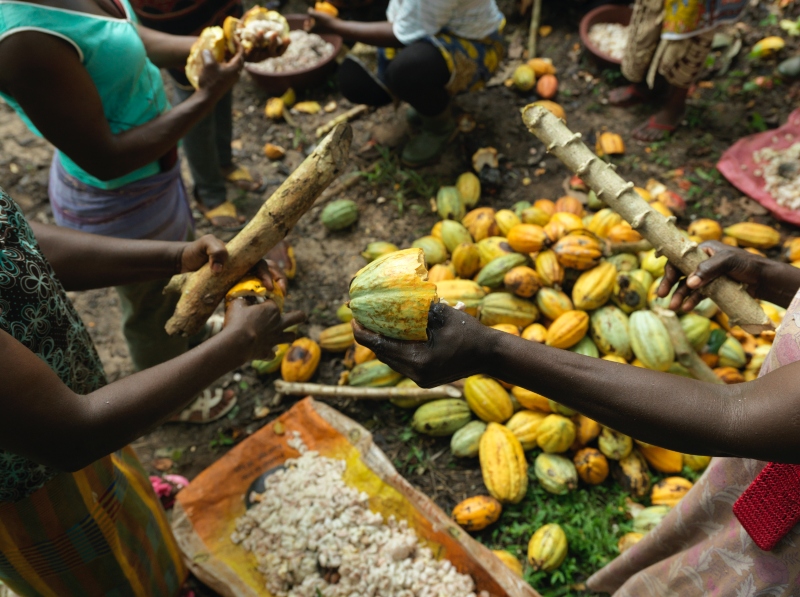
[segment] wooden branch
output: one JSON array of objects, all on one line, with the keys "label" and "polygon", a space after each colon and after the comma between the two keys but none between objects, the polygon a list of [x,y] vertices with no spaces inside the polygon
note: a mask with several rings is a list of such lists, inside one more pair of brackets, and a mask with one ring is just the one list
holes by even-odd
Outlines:
[{"label": "wooden branch", "polygon": [[700,357],[689,342],[677,316],[672,310],[654,306],[653,311],[664,324],[672,342],[678,362],[685,367],[697,380],[718,384],[724,383]]},{"label": "wooden branch", "polygon": [[312,205],[325,188],[340,175],[348,160],[350,146],[352,141],[352,128],[345,123],[336,127],[283,183],[263,205],[249,223],[227,244],[228,260],[222,273],[213,274],[207,264],[194,273],[174,277],[166,287],[164,292],[179,291],[181,296],[172,317],[165,326],[170,335],[180,334],[187,337],[199,331],[229,289],[263,258],[266,253],[283,239],[300,218]]},{"label": "wooden branch", "polygon": [[528,59],[536,58],[538,34],[538,30],[541,18],[541,14],[542,0],[534,0],[531,20],[529,32],[528,49]]},{"label": "wooden branch", "polygon": [[369,108],[368,105],[358,105],[330,120],[316,129],[316,137],[321,138],[332,130],[339,124],[345,123],[362,114],[367,112]]},{"label": "wooden branch", "polygon": [[611,255],[626,253],[631,254],[637,254],[641,252],[648,251],[653,248],[650,242],[646,240],[639,241],[633,242],[609,243],[608,247],[608,253]]},{"label": "wooden branch", "polygon": [[309,395],[322,398],[351,398],[371,400],[387,400],[397,398],[461,398],[463,394],[460,390],[450,385],[446,385],[428,389],[423,388],[371,387],[337,386],[308,383],[288,382],[281,380],[276,380],[273,385],[278,393],[289,395]]},{"label": "wooden branch", "polygon": [[[616,212],[653,245],[659,255],[664,255],[686,275],[693,273],[701,262],[709,257],[694,243],[687,239],[677,228],[636,193],[632,182],[625,182],[614,170],[613,166],[598,158],[581,140],[581,134],[570,131],[562,121],[544,108],[531,104],[522,110],[522,119],[527,128],[544,143],[548,151],[556,156],[594,190],[598,197]],[[741,285],[726,277],[719,277],[701,290],[703,294],[711,297],[720,308],[729,316],[732,325],[738,325],[750,333],[755,334],[774,327],[758,303],[750,297]]]}]

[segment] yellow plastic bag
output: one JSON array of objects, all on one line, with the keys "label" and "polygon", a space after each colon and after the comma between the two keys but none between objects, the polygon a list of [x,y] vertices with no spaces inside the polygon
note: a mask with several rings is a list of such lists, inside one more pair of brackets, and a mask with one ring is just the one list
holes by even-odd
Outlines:
[{"label": "yellow plastic bag", "polygon": [[489,550],[471,538],[426,496],[412,487],[394,468],[383,452],[374,445],[368,431],[329,406],[307,397],[274,422],[267,425],[237,446],[204,471],[185,489],[178,494],[174,510],[173,527],[179,546],[190,569],[198,578],[225,597],[272,597],[264,587],[264,579],[257,570],[255,556],[230,541],[236,519],[245,512],[245,496],[254,480],[287,459],[299,456],[298,452],[287,445],[293,431],[298,431],[308,448],[319,452],[323,456],[345,460],[347,464],[344,481],[370,495],[369,507],[386,518],[390,515],[406,520],[437,557],[447,557],[460,572],[472,575],[478,591],[486,591],[493,597],[538,597],[538,593],[513,573]]}]

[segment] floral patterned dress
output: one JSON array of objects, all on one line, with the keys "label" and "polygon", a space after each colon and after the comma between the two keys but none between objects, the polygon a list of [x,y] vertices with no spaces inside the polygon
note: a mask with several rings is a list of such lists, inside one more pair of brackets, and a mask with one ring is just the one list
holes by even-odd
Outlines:
[{"label": "floral patterned dress", "polygon": [[[634,546],[591,577],[587,583],[592,590],[612,593],[617,597],[775,597],[800,595],[800,525],[796,525],[771,551],[762,551],[753,541],[733,514],[732,506],[767,463],[750,459],[714,458],[703,475],[689,492],[658,526]],[[759,374],[764,375],[780,367],[800,360],[800,289],[791,304],[777,333],[772,348]]]},{"label": "floral patterned dress", "polygon": [[[0,448],[0,581],[23,597],[176,597],[187,574],[163,509],[133,450],[128,447],[100,459],[76,473],[65,473]],[[85,327],[43,255],[26,220],[15,203],[0,188],[0,328],[42,359],[72,391],[83,396],[106,384],[103,368]]]}]

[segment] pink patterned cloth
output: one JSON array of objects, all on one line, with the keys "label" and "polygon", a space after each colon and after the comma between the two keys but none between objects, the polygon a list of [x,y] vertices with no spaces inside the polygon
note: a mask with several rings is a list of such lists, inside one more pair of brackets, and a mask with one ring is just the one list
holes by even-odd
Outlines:
[{"label": "pink patterned cloth", "polygon": [[[634,546],[591,577],[587,584],[593,591],[613,593],[615,597],[776,597],[800,595],[800,525],[796,525],[771,551],[761,551],[733,514],[732,506],[768,463],[754,460],[731,458],[714,458],[705,472],[689,492],[659,525]],[[797,292],[777,333],[773,347],[762,367],[760,376],[800,359],[800,291]]]}]

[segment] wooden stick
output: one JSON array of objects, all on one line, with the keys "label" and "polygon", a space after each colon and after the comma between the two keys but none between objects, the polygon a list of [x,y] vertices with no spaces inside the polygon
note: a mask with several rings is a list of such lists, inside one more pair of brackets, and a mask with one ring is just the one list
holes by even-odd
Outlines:
[{"label": "wooden stick", "polygon": [[345,123],[362,114],[367,112],[369,108],[367,105],[358,105],[335,117],[316,129],[316,137],[321,138],[332,130],[339,124]]},{"label": "wooden stick", "polygon": [[280,380],[276,380],[273,385],[278,393],[290,395],[310,395],[323,398],[327,397],[364,399],[369,400],[388,400],[394,398],[462,398],[462,392],[453,386],[446,385],[428,389],[424,388],[407,388],[387,387],[383,388],[344,386],[336,386],[308,383],[288,382]]},{"label": "wooden stick", "polygon": [[282,240],[300,218],[314,203],[316,199],[329,184],[340,175],[348,160],[350,146],[352,141],[352,129],[348,124],[341,124],[336,127],[283,183],[263,205],[249,223],[227,244],[228,258],[223,273],[213,274],[207,264],[195,272],[172,277],[164,292],[180,292],[181,296],[172,317],[165,326],[170,335],[180,334],[190,336],[198,332],[223,298],[226,292],[254,266],[258,263],[269,250]]},{"label": "wooden stick", "polygon": [[653,311],[660,319],[665,326],[672,342],[678,362],[685,367],[697,380],[718,384],[724,383],[700,357],[689,342],[677,316],[672,310],[654,306]]},{"label": "wooden stick", "polygon": [[541,16],[542,0],[534,0],[531,20],[529,32],[528,49],[528,58],[529,60],[536,57],[537,48],[538,32]]},{"label": "wooden stick", "polygon": [[[653,208],[633,190],[633,182],[625,182],[614,170],[613,166],[598,158],[581,140],[581,134],[570,131],[562,121],[544,108],[531,104],[522,110],[522,119],[527,128],[542,141],[549,152],[556,156],[594,190],[598,198],[619,214],[636,230],[653,245],[659,255],[664,255],[686,275],[693,273],[699,264],[708,257],[696,244],[685,237],[674,224]],[[750,333],[755,334],[774,327],[758,303],[746,293],[742,285],[726,277],[721,277],[702,288],[703,294],[710,297],[729,317],[732,325],[738,325]]]}]

